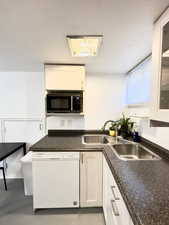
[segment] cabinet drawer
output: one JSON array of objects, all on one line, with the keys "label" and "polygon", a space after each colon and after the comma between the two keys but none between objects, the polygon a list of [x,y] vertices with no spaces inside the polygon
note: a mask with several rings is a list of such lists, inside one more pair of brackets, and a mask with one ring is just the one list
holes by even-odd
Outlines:
[{"label": "cabinet drawer", "polygon": [[122,199],[122,197],[117,185],[116,181],[115,180],[109,167],[107,168],[108,170],[108,179],[109,187],[111,191],[113,199],[114,200],[118,200]]},{"label": "cabinet drawer", "polygon": [[110,184],[113,184],[110,186],[111,194],[113,195],[110,195],[112,200],[113,200],[112,204],[114,205],[116,212],[117,210],[117,215],[119,212],[119,216],[116,216],[116,220],[121,221],[120,225],[121,224],[125,224],[123,223],[129,224],[130,215],[129,214],[127,208],[125,204],[122,196],[119,190],[116,182],[112,174],[110,174],[109,181]]},{"label": "cabinet drawer", "polygon": [[[111,219],[109,219],[114,221],[113,225],[115,224],[120,225],[129,225],[130,223],[130,216],[127,209],[122,197],[119,193],[119,191],[116,191],[114,195],[113,191],[114,193],[114,190],[118,190],[117,187],[112,190],[112,186],[110,189],[109,187],[109,217],[111,217]],[[117,194],[118,192],[118,196]]]},{"label": "cabinet drawer", "polygon": [[119,225],[118,220],[119,215],[118,212],[114,211],[117,209],[114,207],[117,207],[112,205],[116,202],[113,202],[111,199],[108,203],[108,222],[109,220],[108,225],[110,224],[111,225]]},{"label": "cabinet drawer", "polygon": [[103,176],[103,207],[105,215],[106,225],[132,225],[132,220],[130,216],[124,201],[118,187],[116,182],[110,169],[108,165],[106,160],[104,158],[103,163],[104,163],[103,166],[104,171]]}]

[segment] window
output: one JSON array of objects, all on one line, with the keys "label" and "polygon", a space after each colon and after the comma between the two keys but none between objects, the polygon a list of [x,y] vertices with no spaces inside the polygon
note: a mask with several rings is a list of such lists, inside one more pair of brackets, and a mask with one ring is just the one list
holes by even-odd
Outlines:
[{"label": "window", "polygon": [[131,73],[127,75],[126,88],[126,105],[140,105],[149,103],[150,99],[150,81],[152,62],[150,58],[133,70]]}]

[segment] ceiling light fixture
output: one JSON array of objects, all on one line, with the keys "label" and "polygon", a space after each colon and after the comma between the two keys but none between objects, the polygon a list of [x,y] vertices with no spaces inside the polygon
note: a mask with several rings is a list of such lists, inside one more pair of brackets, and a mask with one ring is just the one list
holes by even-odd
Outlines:
[{"label": "ceiling light fixture", "polygon": [[100,47],[103,37],[102,35],[87,35],[81,36],[83,35],[74,36],[69,35],[66,37],[69,45],[72,56],[77,57],[84,57],[93,56],[97,56],[99,47]]}]

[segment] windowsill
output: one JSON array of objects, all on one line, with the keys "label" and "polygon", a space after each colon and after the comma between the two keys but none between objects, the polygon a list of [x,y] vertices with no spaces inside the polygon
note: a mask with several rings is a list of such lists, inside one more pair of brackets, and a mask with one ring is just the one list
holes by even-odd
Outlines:
[{"label": "windowsill", "polygon": [[149,103],[136,103],[134,104],[129,104],[125,106],[128,108],[148,108],[149,107]]}]

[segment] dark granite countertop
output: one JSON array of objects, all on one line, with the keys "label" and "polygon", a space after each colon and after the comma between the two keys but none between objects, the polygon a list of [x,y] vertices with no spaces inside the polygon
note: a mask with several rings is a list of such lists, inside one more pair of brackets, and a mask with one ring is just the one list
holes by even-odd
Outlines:
[{"label": "dark granite countertop", "polygon": [[118,158],[113,151],[108,145],[86,145],[82,144],[82,135],[68,135],[66,136],[47,136],[42,139],[34,145],[32,146],[30,150],[35,151],[103,151],[103,153],[115,178],[117,183],[125,202],[133,221],[134,225],[169,225],[169,162],[166,156],[159,155],[163,158],[161,160],[147,161],[123,161]]},{"label": "dark granite countertop", "polygon": [[102,151],[104,148],[104,146],[98,145],[86,145],[82,143],[82,135],[73,135],[67,136],[69,135],[66,135],[62,136],[46,136],[39,141],[30,148],[31,151],[66,151]]}]

